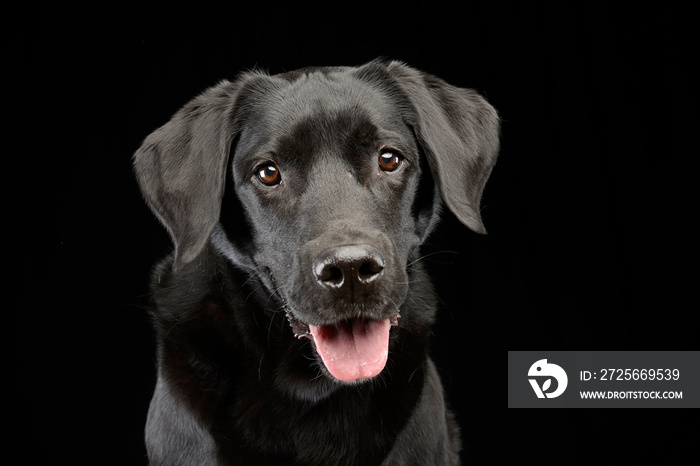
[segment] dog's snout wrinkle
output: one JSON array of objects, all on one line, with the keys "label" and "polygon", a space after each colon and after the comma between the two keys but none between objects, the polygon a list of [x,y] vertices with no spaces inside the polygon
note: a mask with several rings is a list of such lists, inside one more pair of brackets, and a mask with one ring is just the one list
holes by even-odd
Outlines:
[{"label": "dog's snout wrinkle", "polygon": [[366,294],[372,286],[383,274],[385,263],[384,257],[379,250],[369,245],[360,244],[335,247],[326,250],[314,259],[314,273],[320,285],[344,298],[353,299]]}]

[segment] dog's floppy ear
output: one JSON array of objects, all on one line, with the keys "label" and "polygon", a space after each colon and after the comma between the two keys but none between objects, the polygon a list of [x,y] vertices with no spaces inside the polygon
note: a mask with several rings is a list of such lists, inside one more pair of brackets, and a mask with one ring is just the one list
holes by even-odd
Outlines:
[{"label": "dog's floppy ear", "polygon": [[499,148],[499,134],[500,122],[496,110],[473,90],[455,87],[436,77],[414,69],[400,62],[392,62],[387,68],[403,91],[409,98],[415,110],[414,130],[427,157],[430,168],[445,203],[461,222],[477,233],[486,233],[480,214],[480,202],[484,187],[495,163]]},{"label": "dog's floppy ear", "polygon": [[234,136],[233,108],[239,84],[229,82],[223,82],[205,91],[188,103],[172,117],[170,121],[149,135],[134,155],[134,167],[137,179],[146,201],[172,237],[175,247],[173,269],[177,270],[194,259],[201,252],[218,220],[224,189],[227,163],[231,142]]}]

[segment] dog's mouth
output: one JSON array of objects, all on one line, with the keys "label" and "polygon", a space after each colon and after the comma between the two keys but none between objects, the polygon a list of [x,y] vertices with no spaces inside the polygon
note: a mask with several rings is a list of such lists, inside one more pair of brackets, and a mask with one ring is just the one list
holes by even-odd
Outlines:
[{"label": "dog's mouth", "polygon": [[397,326],[400,315],[398,311],[388,318],[381,320],[376,320],[357,318],[326,325],[310,325],[300,320],[287,309],[286,316],[296,338],[307,338],[313,341],[316,351],[329,373],[338,380],[348,382],[375,377],[384,369],[388,358],[389,335],[391,328]]}]

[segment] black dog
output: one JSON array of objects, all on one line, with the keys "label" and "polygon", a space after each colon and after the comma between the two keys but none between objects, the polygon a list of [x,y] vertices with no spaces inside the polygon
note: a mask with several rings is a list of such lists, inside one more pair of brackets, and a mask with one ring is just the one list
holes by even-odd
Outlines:
[{"label": "black dog", "polygon": [[459,463],[459,431],[444,403],[441,382],[428,354],[430,328],[436,314],[436,298],[419,260],[419,248],[436,224],[442,202],[472,231],[485,232],[479,213],[480,196],[498,153],[499,121],[495,110],[474,91],[457,88],[398,62],[375,61],[361,67],[309,68],[273,76],[250,72],[234,82],[222,82],[191,101],[166,124],[151,134],[134,156],[135,172],[147,202],[168,230],[175,244],[174,254],[154,269],[152,286],[156,308],[153,313],[158,340],[158,380],[148,416],[146,439],[152,465],[266,464],[323,465],[438,465]]}]

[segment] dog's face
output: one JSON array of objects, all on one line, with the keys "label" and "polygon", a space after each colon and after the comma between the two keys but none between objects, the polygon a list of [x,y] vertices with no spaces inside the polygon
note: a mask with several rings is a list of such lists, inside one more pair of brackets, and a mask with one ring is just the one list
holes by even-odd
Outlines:
[{"label": "dog's face", "polygon": [[171,233],[176,244],[175,269],[191,261],[210,237],[217,251],[261,281],[272,298],[282,303],[294,335],[309,338],[328,375],[339,381],[367,380],[381,372],[388,358],[390,328],[396,325],[409,287],[408,264],[417,258],[418,247],[436,223],[441,199],[469,228],[483,232],[478,207],[483,186],[494,162],[498,144],[498,120],[492,108],[473,92],[453,87],[398,63],[387,65],[375,62],[360,68],[336,68],[304,70],[273,77],[250,73],[237,82],[222,84],[190,103],[168,124],[149,137],[136,156],[136,170],[147,200]]},{"label": "dog's face", "polygon": [[[246,109],[241,122],[240,136],[232,158],[233,185],[244,210],[251,235],[250,261],[255,271],[285,304],[297,335],[311,338],[330,373],[338,379],[347,381],[372,377],[381,371],[387,358],[389,328],[396,321],[407,292],[406,267],[410,253],[418,246],[422,232],[418,231],[418,208],[432,209],[432,188],[428,205],[416,206],[415,202],[421,171],[420,154],[413,134],[398,110],[397,102],[358,79],[338,73],[316,72],[296,81],[266,79],[254,86],[265,88],[265,95],[240,102]],[[227,237],[237,237],[241,227],[235,224],[226,231]],[[223,252],[230,251],[231,240],[217,243]],[[347,348],[354,344],[362,350]]]}]

